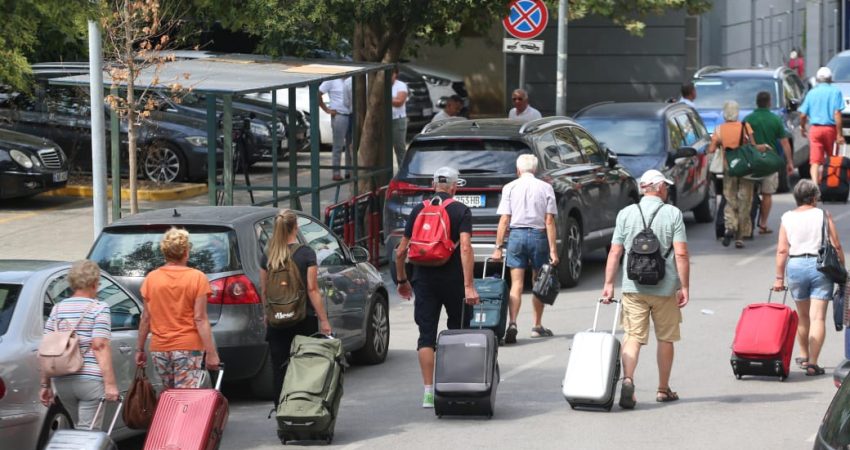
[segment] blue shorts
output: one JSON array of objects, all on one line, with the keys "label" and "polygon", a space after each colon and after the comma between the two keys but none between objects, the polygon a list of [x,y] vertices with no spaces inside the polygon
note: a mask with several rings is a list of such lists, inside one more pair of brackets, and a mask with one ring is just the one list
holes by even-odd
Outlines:
[{"label": "blue shorts", "polygon": [[507,246],[506,265],[511,268],[532,269],[539,269],[545,264],[549,262],[549,248],[548,241],[545,229],[541,230],[526,228],[516,228],[510,230]]},{"label": "blue shorts", "polygon": [[816,269],[817,262],[817,258],[812,256],[800,256],[802,257],[789,258],[786,270],[787,287],[788,287],[794,300],[807,300],[812,299],[831,300],[833,293],[833,282]]}]

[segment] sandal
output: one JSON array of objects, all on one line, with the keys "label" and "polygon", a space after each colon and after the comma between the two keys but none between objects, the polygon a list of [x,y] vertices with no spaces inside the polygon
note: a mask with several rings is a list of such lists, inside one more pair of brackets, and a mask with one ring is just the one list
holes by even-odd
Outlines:
[{"label": "sandal", "polygon": [[664,389],[658,389],[656,399],[657,402],[671,402],[679,399],[679,395],[668,387]]},{"label": "sandal", "polygon": [[736,240],[735,243],[735,247],[739,249],[744,248],[744,244],[742,240]]},{"label": "sandal", "polygon": [[552,331],[542,326],[537,327],[532,327],[531,338],[551,337],[554,336]]},{"label": "sandal", "polygon": [[505,344],[513,344],[517,342],[517,337],[518,331],[517,327],[515,323],[511,323],[508,328],[506,332],[504,340]]},{"label": "sandal", "polygon": [[801,368],[805,369],[806,368],[808,363],[808,359],[803,357],[796,357],[795,360],[795,364],[796,364]]},{"label": "sandal", "polygon": [[816,376],[823,375],[825,374],[825,370],[821,367],[816,364],[808,364],[806,367],[806,376]]},{"label": "sandal", "polygon": [[766,226],[762,226],[760,225],[758,226],[759,234],[769,234],[774,233],[772,232],[774,231]]},{"label": "sandal", "polygon": [[621,395],[619,403],[620,407],[624,409],[634,409],[636,404],[635,391],[635,387],[632,379],[626,376],[623,380],[621,390]]}]

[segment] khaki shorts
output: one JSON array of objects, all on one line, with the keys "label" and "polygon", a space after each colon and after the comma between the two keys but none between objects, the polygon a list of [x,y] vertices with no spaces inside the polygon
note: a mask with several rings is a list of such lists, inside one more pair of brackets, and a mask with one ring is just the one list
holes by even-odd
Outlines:
[{"label": "khaki shorts", "polygon": [[633,293],[622,293],[622,306],[623,312],[621,321],[626,335],[623,342],[630,338],[636,339],[643,345],[648,344],[650,317],[653,323],[657,340],[667,342],[675,342],[680,340],[680,324],[682,320],[681,310],[678,306],[675,294],[668,296],[658,296]]},{"label": "khaki shorts", "polygon": [[[779,181],[779,176],[778,172],[764,178],[760,181],[761,185],[761,189],[760,190],[762,194],[767,194],[771,195],[776,193],[778,189]],[[785,170],[784,168],[781,170]]]}]

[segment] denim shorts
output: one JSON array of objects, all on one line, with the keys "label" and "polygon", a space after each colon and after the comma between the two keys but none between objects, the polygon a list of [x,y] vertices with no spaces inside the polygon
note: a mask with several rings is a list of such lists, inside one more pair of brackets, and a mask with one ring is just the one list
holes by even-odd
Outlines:
[{"label": "denim shorts", "polygon": [[511,268],[532,269],[539,269],[545,264],[549,262],[549,248],[548,241],[545,229],[516,228],[510,230],[507,247],[506,265]]},{"label": "denim shorts", "polygon": [[789,258],[786,270],[786,274],[787,286],[794,300],[805,300],[812,299],[831,300],[833,293],[833,283],[822,273],[816,269],[817,262],[817,258],[812,256],[800,256],[802,257]]}]

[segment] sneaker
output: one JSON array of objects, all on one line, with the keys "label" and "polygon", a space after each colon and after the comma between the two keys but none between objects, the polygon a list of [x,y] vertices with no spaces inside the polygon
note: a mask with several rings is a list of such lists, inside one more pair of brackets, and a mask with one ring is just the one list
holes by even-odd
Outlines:
[{"label": "sneaker", "polygon": [[726,230],[723,236],[722,241],[722,245],[727,248],[730,244],[734,236],[734,232],[731,230]]},{"label": "sneaker", "polygon": [[517,342],[517,336],[518,332],[516,324],[512,323],[507,330],[504,340],[505,344],[513,344]]},{"label": "sneaker", "polygon": [[531,338],[552,337],[554,335],[552,331],[542,326],[532,328]]},{"label": "sneaker", "polygon": [[423,395],[422,406],[424,408],[434,408],[434,396],[433,392],[426,391]]}]

